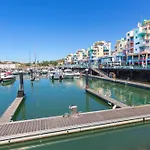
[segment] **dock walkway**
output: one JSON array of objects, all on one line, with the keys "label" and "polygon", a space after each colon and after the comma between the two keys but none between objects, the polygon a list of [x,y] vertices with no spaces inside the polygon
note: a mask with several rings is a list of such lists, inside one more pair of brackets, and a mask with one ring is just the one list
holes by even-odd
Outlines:
[{"label": "dock walkway", "polygon": [[109,97],[110,96],[105,96],[99,93],[100,92],[96,92],[93,90],[88,88],[87,90],[86,88],[86,92],[87,92],[98,97],[99,98],[104,100],[105,102],[113,104],[111,105],[113,106],[115,105],[120,108],[125,107],[129,107],[129,106],[114,99]]},{"label": "dock walkway", "polygon": [[7,109],[4,113],[0,118],[0,124],[3,123],[5,123],[10,122],[16,111],[21,103],[23,99],[23,97],[17,97]]},{"label": "dock walkway", "polygon": [[40,139],[44,137],[48,137],[53,136],[66,134],[83,131],[96,129],[101,128],[109,127],[126,124],[131,123],[139,122],[140,121],[144,122],[150,119],[150,105],[146,105],[144,106],[130,107],[126,107],[113,110],[114,109],[92,112],[84,113],[73,115],[67,116],[69,117],[60,116],[29,120],[12,122],[3,124],[0,124],[0,145],[4,144],[8,144],[16,142],[26,141],[27,140]]},{"label": "dock walkway", "polygon": [[150,89],[150,85],[142,83],[136,82],[125,80],[118,79],[108,78],[98,76],[90,75],[88,76],[90,77],[100,79],[107,81],[115,82],[118,83],[127,85],[137,87],[146,89]]}]

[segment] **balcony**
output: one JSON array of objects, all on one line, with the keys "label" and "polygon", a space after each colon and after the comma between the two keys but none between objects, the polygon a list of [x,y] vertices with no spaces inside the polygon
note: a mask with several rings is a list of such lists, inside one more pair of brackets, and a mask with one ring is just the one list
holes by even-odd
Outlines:
[{"label": "balcony", "polygon": [[109,52],[109,49],[104,49],[103,52]]},{"label": "balcony", "polygon": [[135,43],[134,42],[134,41],[129,41],[130,45]]},{"label": "balcony", "polygon": [[150,40],[147,40],[143,39],[139,41],[141,42],[140,43],[139,47],[150,47]]},{"label": "balcony", "polygon": [[140,31],[138,35],[141,36],[145,36],[146,32],[147,31]]}]

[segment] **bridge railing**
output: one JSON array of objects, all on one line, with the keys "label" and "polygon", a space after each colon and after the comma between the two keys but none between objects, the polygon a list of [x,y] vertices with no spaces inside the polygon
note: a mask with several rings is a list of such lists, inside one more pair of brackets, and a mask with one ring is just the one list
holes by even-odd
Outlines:
[{"label": "bridge railing", "polygon": [[145,67],[141,66],[105,66],[101,67],[104,68],[108,69],[106,68],[111,69],[131,69],[144,70],[150,70],[150,66],[143,66]]}]

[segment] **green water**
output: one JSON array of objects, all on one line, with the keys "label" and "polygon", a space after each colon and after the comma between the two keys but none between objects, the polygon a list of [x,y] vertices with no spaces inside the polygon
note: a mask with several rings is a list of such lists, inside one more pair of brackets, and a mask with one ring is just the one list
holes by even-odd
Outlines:
[{"label": "green water", "polygon": [[[64,80],[63,82],[56,81],[52,82],[51,80],[45,78],[41,78],[40,81],[31,82],[28,78],[24,80],[24,86],[26,97],[25,99],[19,108],[13,119],[16,120],[21,120],[37,118],[44,117],[62,115],[65,113],[69,113],[69,105],[78,105],[78,111],[85,112],[109,109],[110,107],[109,105],[98,98],[86,93],[84,89],[85,85],[85,79],[68,80]],[[150,104],[150,94],[149,90],[146,90],[129,86],[124,85],[105,81],[96,79],[89,79],[89,86],[93,89],[100,92],[100,93],[111,97],[126,104],[131,106],[135,105]],[[19,83],[19,80],[16,80],[13,84],[7,85],[0,85],[0,116],[12,102],[16,96],[17,91]]]},{"label": "green water", "polygon": [[[65,80],[62,82],[56,81],[52,82],[51,80],[44,78],[43,78],[39,80],[41,81],[35,82],[31,82],[30,80],[26,79],[24,81],[24,86],[26,97],[22,104],[21,105],[13,119],[14,120],[20,120],[37,118],[44,117],[60,115],[62,115],[65,113],[70,113],[69,108],[70,105],[77,105],[78,107],[78,111],[84,112],[108,109],[109,107],[106,103],[102,101],[97,98],[90,95],[86,93],[80,80]],[[0,106],[1,114],[4,112],[8,105],[10,105],[14,98],[15,98],[17,91],[19,82],[17,79],[14,84],[7,86],[0,86],[1,96],[1,101],[0,99],[1,104]],[[3,92],[1,89],[4,89]]]},{"label": "green water", "polygon": [[[65,113],[69,113],[69,105],[78,105],[78,110],[84,112],[108,109],[110,108],[106,103],[99,99],[89,94],[85,93],[84,86],[85,88],[85,79],[65,80],[62,82],[57,81],[53,82],[48,79],[44,78],[37,82],[32,82],[26,78],[24,81],[24,87],[26,95],[26,98],[23,102],[15,115],[14,120],[19,120],[35,118],[51,116],[56,115],[61,115]],[[100,130],[83,133],[68,135],[57,138],[42,139],[26,143],[17,144],[4,147],[0,147],[0,149],[18,149],[55,150],[85,150],[83,149],[90,150],[92,149],[99,150],[146,150],[150,149],[150,145],[149,141],[150,137],[150,124],[143,124],[130,127],[122,128],[112,128],[105,131]],[[93,89],[105,95],[109,96],[125,103],[129,105],[135,105],[150,104],[150,92],[147,90],[137,88],[110,82],[94,79],[89,79],[89,86]],[[19,83],[17,79],[15,82],[9,85],[0,85],[0,116],[12,102],[16,96],[17,91]]]},{"label": "green water", "polygon": [[147,104],[150,104],[150,94],[149,90],[141,89],[143,88],[138,88],[121,84],[117,83],[110,82],[96,79],[90,79],[89,82],[89,86],[96,91],[104,95],[108,96],[124,103],[130,106],[135,106]]},{"label": "green water", "polygon": [[19,144],[7,146],[3,147],[3,149],[11,149],[15,150],[17,149],[21,150],[25,149],[36,150],[93,150],[91,149],[98,150],[149,150],[150,148],[150,141],[149,143],[150,135],[150,124],[144,124],[142,125],[134,125],[129,127],[123,128],[116,128],[108,129],[105,131],[95,130],[97,131],[92,131],[84,133],[80,133],[71,135],[67,135],[60,137],[54,138],[42,139],[30,142]]}]

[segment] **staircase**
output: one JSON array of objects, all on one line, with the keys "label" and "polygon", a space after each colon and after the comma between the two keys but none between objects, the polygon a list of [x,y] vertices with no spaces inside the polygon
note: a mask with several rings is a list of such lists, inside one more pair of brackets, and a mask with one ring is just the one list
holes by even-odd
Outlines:
[{"label": "staircase", "polygon": [[104,72],[100,70],[94,69],[96,68],[91,68],[93,71],[97,73],[101,76],[107,78],[109,78],[107,74]]}]

